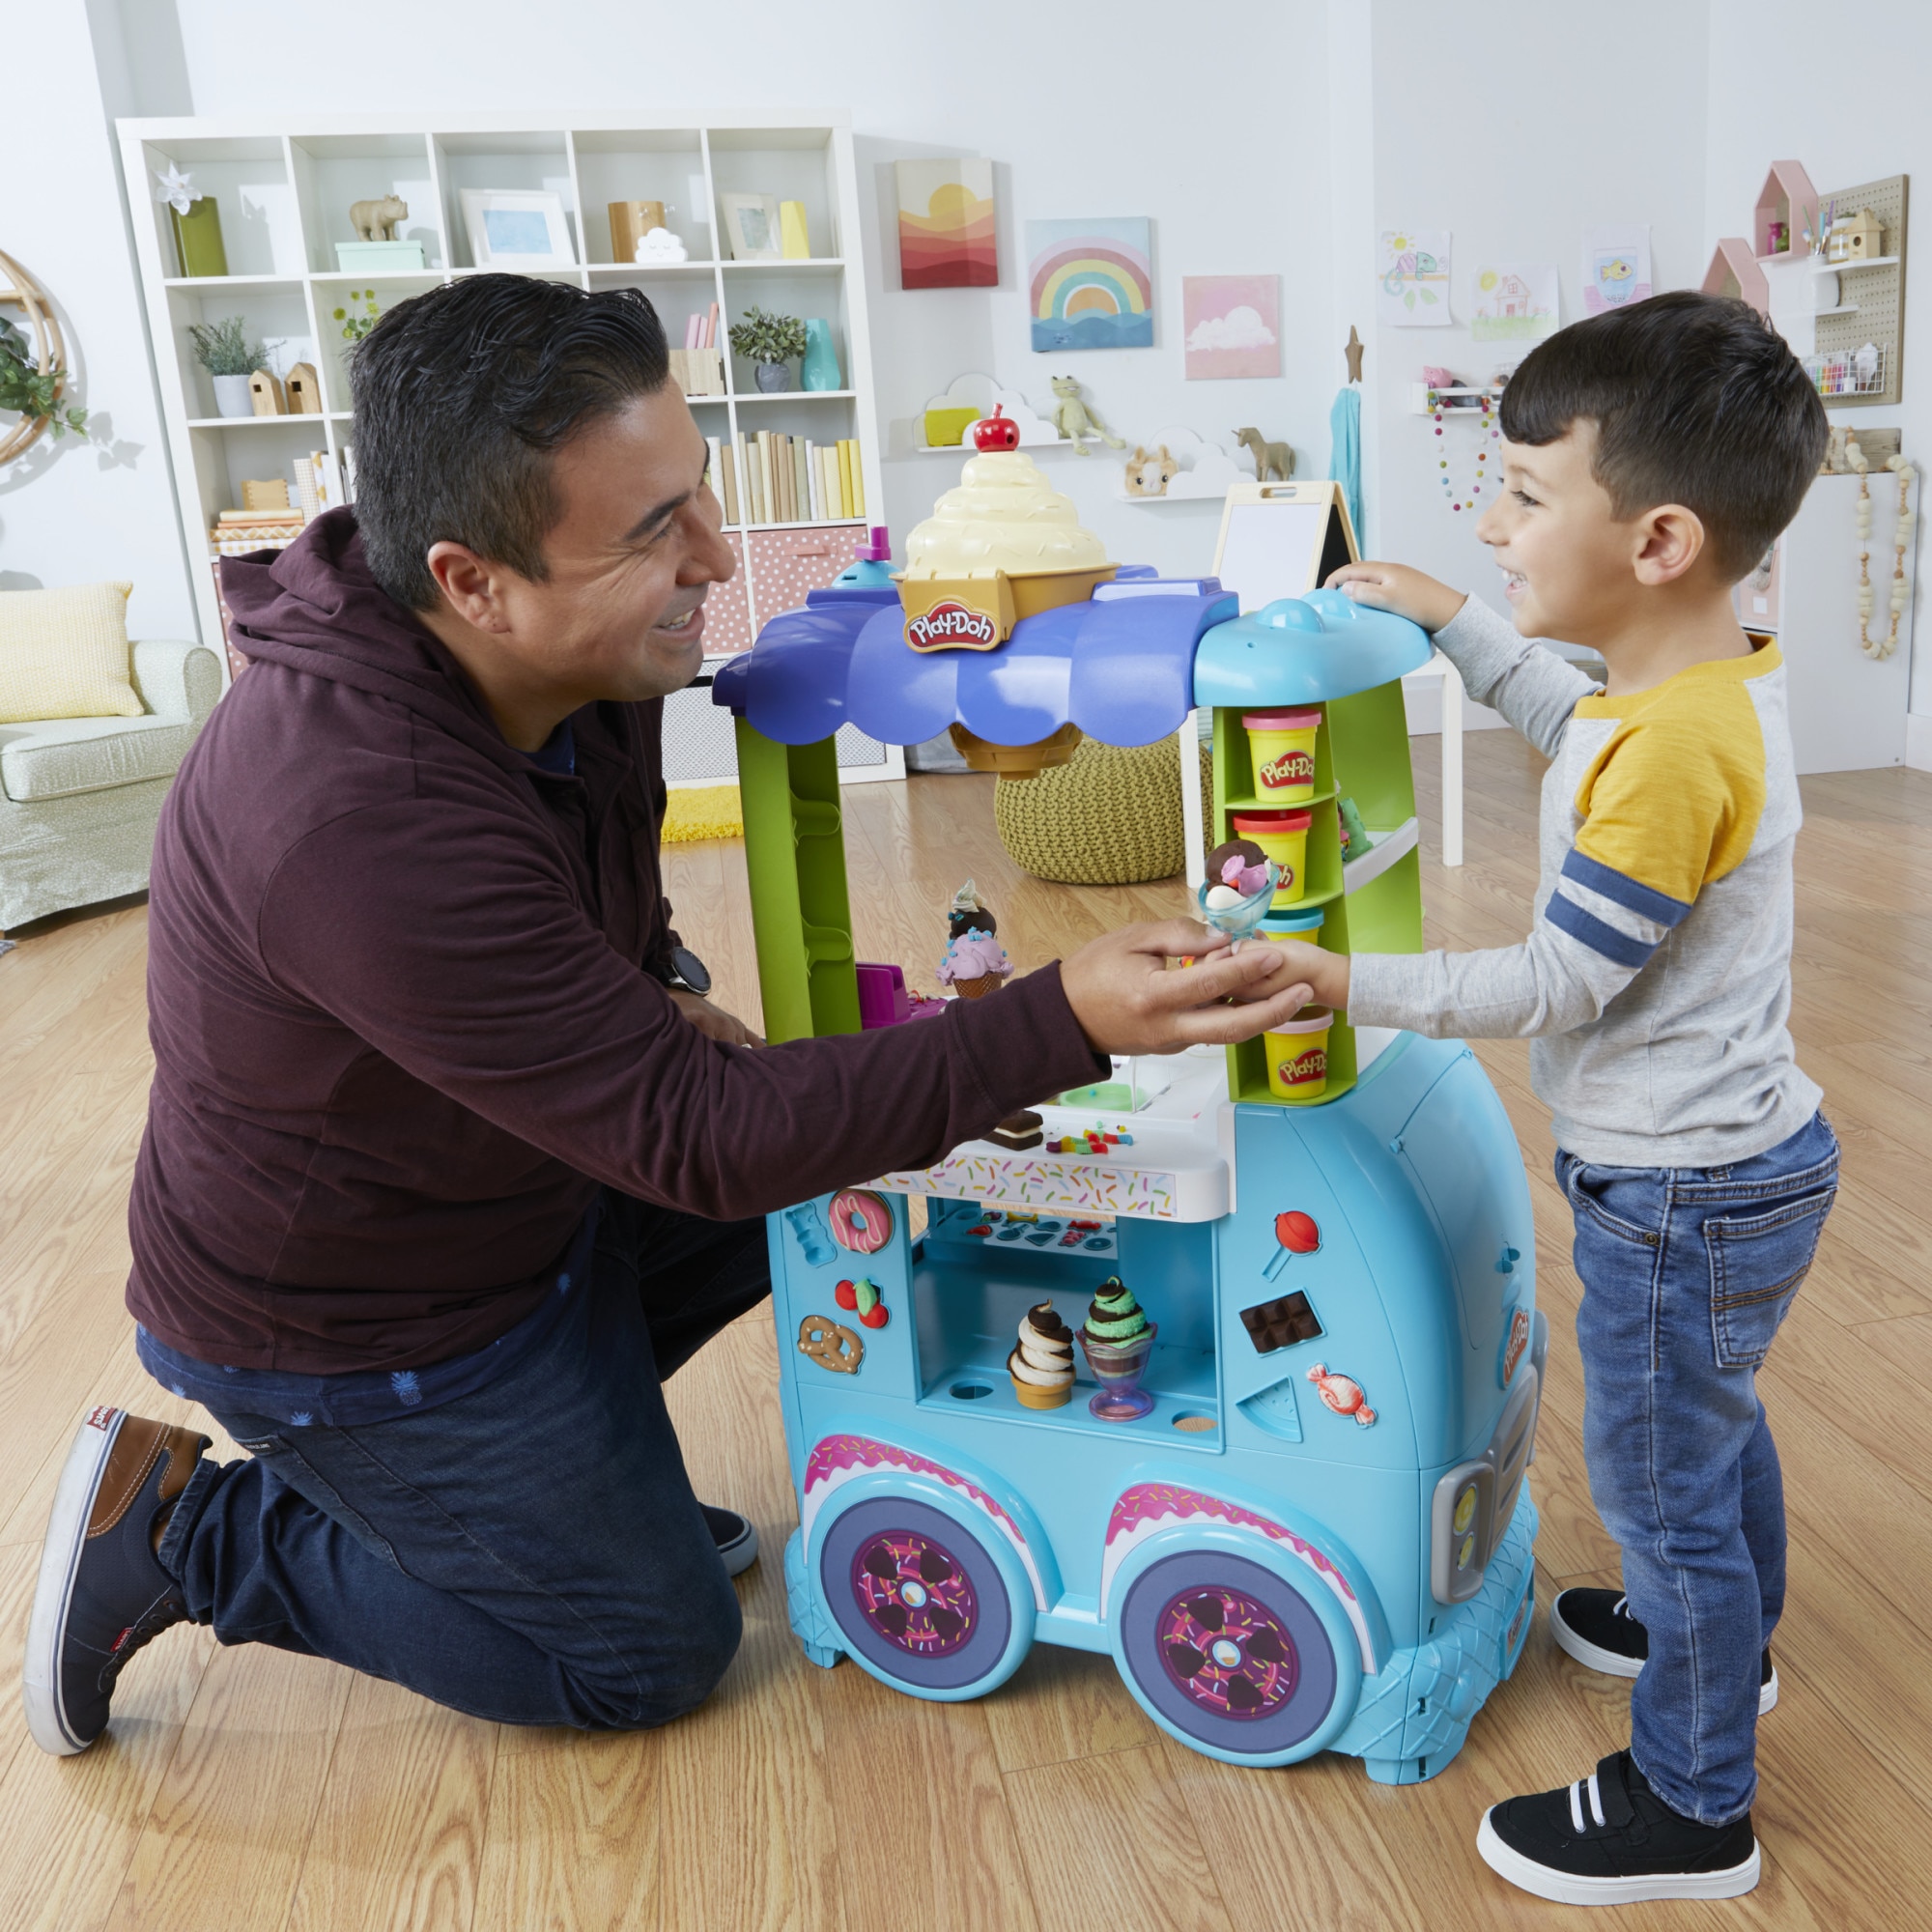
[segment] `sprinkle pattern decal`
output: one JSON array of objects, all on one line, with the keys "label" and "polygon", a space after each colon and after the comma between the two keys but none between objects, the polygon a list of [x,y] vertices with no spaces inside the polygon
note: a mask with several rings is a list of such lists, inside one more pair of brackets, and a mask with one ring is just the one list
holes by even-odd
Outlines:
[{"label": "sprinkle pattern decal", "polygon": [[1025,1207],[1173,1219],[1177,1213],[1175,1175],[1151,1170],[1108,1168],[1086,1160],[1034,1159],[1019,1161],[977,1154],[955,1154],[926,1170],[890,1173],[873,1183],[884,1189],[978,1200],[996,1199]]}]

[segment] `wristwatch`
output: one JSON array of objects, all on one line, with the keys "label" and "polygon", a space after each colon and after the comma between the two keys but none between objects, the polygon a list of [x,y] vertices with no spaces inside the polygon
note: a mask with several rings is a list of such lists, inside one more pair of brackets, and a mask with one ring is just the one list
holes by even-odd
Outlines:
[{"label": "wristwatch", "polygon": [[679,945],[671,948],[664,960],[647,969],[668,987],[686,989],[701,997],[709,994],[713,983],[712,977],[702,961],[689,948]]}]

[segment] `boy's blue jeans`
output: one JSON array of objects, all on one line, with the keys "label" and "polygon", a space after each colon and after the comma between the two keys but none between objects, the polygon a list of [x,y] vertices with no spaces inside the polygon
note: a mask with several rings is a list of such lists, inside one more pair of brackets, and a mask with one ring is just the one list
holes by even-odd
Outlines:
[{"label": "boy's blue jeans", "polygon": [[484,1387],[441,1406],[357,1428],[300,1427],[242,1413],[216,1413],[249,1459],[198,1464],[166,1528],[156,1555],[183,1585],[191,1614],[225,1643],[258,1642],[331,1659],[477,1717],[514,1723],[629,1729],[663,1723],[698,1704],[724,1675],[741,1637],[740,1607],[686,1473],[660,1382],[713,1334],[769,1293],[765,1222],[710,1223],[606,1192],[588,1288],[540,1346]]},{"label": "boy's blue jeans", "polygon": [[1754,1747],[1761,1654],[1783,1608],[1786,1545],[1781,1472],[1754,1377],[1809,1266],[1837,1185],[1838,1143],[1821,1113],[1764,1155],[1718,1169],[1649,1170],[1590,1165],[1559,1151],[1555,1173],[1576,1212],[1575,1263],[1584,1290],[1577,1326],[1585,1382],[1584,1446],[1591,1492],[1604,1522],[1621,1547],[1628,1605],[1648,1631],[1648,1661],[1632,1692],[1633,1756],[1654,1790],[1672,1809],[1709,1825],[1726,1825],[1749,1809],[1755,1790]]}]

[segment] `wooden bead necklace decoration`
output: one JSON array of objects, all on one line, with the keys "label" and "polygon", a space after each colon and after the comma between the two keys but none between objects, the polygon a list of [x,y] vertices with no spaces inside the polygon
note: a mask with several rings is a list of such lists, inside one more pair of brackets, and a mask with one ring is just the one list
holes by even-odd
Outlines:
[{"label": "wooden bead necklace decoration", "polygon": [[1910,462],[1901,454],[1889,458],[1885,467],[1895,474],[1897,489],[1897,513],[1894,535],[1895,557],[1889,594],[1890,617],[1889,632],[1882,638],[1872,638],[1867,630],[1876,599],[1868,569],[1872,509],[1868,476],[1869,465],[1853,436],[1846,438],[1846,460],[1860,476],[1861,490],[1857,510],[1857,536],[1860,563],[1858,597],[1861,650],[1874,662],[1889,659],[1895,651],[1902,615],[1911,599],[1903,564],[1911,539],[1913,513],[1909,504]]},{"label": "wooden bead necklace decoration", "polygon": [[[1438,457],[1439,478],[1452,510],[1474,509],[1487,474],[1487,441],[1498,438],[1499,431],[1492,422],[1493,397],[1485,390],[1479,404],[1479,446],[1466,500],[1461,498],[1452,482],[1446,453]],[[1429,412],[1436,438],[1443,438],[1444,406],[1437,392],[1432,388],[1429,393]],[[1446,412],[1456,416],[1467,415],[1472,412],[1459,410]]]}]

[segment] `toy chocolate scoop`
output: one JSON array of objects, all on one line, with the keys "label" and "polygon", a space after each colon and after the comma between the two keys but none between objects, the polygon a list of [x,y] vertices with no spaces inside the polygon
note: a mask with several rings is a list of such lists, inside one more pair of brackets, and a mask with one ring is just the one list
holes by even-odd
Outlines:
[{"label": "toy chocolate scoop", "polygon": [[1203,917],[1209,925],[1239,940],[1253,935],[1271,905],[1279,880],[1278,868],[1258,844],[1246,839],[1233,839],[1215,848],[1208,860],[1208,878],[1198,895]]}]

